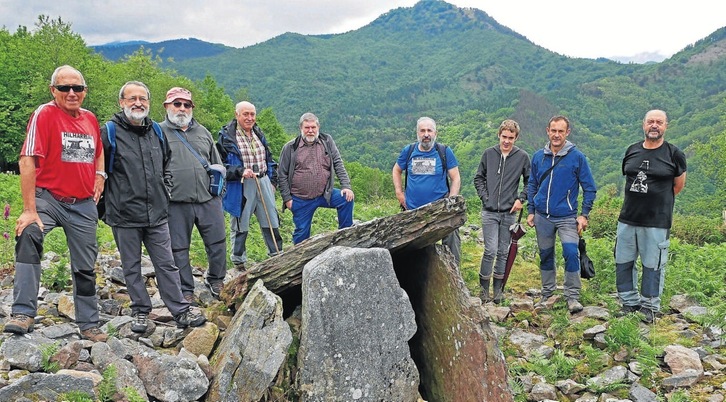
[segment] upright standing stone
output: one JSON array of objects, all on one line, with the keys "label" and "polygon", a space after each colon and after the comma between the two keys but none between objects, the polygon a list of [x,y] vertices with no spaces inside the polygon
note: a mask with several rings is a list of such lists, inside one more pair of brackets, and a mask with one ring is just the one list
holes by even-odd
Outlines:
[{"label": "upright standing stone", "polygon": [[416,314],[419,329],[410,342],[413,357],[419,370],[422,385],[421,392],[425,400],[442,402],[468,402],[472,401],[513,402],[512,392],[507,382],[507,370],[504,357],[497,345],[497,340],[484,317],[482,308],[470,295],[451,255],[441,244],[414,251],[397,253],[393,256],[397,275],[403,288],[407,291]]},{"label": "upright standing stone", "polygon": [[332,247],[306,264],[303,270],[302,332],[297,364],[301,372],[300,387],[303,401],[418,401],[419,374],[411,357],[407,341],[416,333],[415,316],[407,295],[398,284],[389,252],[382,248],[364,249]]},{"label": "upright standing stone", "polygon": [[292,342],[292,334],[289,326],[282,318],[282,302],[280,298],[265,288],[262,281],[258,280],[251,289],[229,326],[221,343],[216,350],[212,359],[212,368],[214,375],[207,397],[207,401],[260,401],[286,359],[288,350]]}]

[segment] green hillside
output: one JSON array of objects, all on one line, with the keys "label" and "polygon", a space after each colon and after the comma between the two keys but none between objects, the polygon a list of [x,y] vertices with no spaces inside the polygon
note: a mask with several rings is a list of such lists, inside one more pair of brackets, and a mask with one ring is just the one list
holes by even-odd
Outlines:
[{"label": "green hillside", "polygon": [[[248,48],[231,50],[215,56],[164,64],[195,80],[210,74],[231,95],[244,88],[252,101],[261,106],[273,108],[286,130],[295,133],[297,119],[305,110],[318,113],[324,130],[335,135],[345,159],[388,170],[403,145],[413,140],[415,119],[426,114],[439,121],[441,141],[452,145],[461,162],[466,194],[473,194],[470,184],[481,150],[495,143],[495,129],[503,118],[515,118],[524,128],[520,146],[531,153],[546,142],[544,127],[551,116],[560,112],[569,116],[574,123],[571,139],[589,156],[599,185],[621,184],[620,160],[626,146],[642,137],[641,121],[647,109],[663,108],[672,121],[666,138],[684,148],[724,130],[724,92],[726,88],[726,27],[663,62],[644,65],[618,63],[614,61],[568,58],[540,47],[498,23],[481,10],[458,8],[442,1],[425,0],[412,7],[390,11],[363,28],[345,34],[310,36],[288,33]],[[689,188],[713,193],[713,186],[699,181],[696,175],[689,175]]]}]

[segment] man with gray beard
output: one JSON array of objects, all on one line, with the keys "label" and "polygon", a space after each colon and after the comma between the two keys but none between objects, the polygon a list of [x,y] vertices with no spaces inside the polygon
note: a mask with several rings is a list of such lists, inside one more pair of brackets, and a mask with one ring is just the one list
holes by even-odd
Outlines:
[{"label": "man with gray beard", "polygon": [[[194,104],[190,90],[176,86],[168,91],[164,103],[167,118],[160,125],[167,139],[171,153],[168,169],[172,173],[174,180],[170,188],[169,223],[172,250],[175,262],[180,271],[182,292],[186,300],[193,302],[195,289],[189,252],[193,227],[196,226],[206,250],[208,266],[204,282],[214,297],[219,297],[226,274],[226,231],[221,196],[214,196],[209,192],[210,178],[205,166],[196,158],[201,157],[210,165],[216,164],[221,166],[221,160],[210,132],[193,118]],[[196,150],[196,156],[188,147]]]},{"label": "man with gray beard", "polygon": [[147,318],[152,309],[152,305],[141,270],[141,244],[145,245],[154,267],[159,293],[179,328],[201,326],[207,320],[198,309],[192,309],[191,304],[182,294],[179,272],[173,258],[168,223],[168,188],[171,182],[171,176],[167,167],[171,154],[159,127],[148,118],[150,98],[148,87],[140,81],[130,81],[123,85],[119,93],[119,104],[123,111],[115,114],[109,122],[100,129],[106,158],[108,178],[105,191],[106,212],[103,220],[111,227],[120,255],[126,285],[131,299],[132,320],[131,331],[144,334],[148,328]]},{"label": "man with gray beard", "polygon": [[[458,195],[460,190],[460,175],[457,161],[450,147],[436,142],[437,130],[435,121],[429,117],[420,117],[416,125],[417,142],[403,148],[392,170],[392,177],[396,196],[403,210],[415,209],[426,204],[448,197]],[[457,228],[442,240],[443,245],[448,246],[457,264],[459,264],[461,243]],[[406,172],[406,179],[402,180],[403,172]]]}]

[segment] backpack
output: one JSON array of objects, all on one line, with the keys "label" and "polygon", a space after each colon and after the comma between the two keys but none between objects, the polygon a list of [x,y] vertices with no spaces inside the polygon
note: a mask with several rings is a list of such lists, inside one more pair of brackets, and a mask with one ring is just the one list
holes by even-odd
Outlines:
[{"label": "backpack", "polygon": [[[442,162],[442,173],[446,180],[447,188],[450,188],[447,165],[446,150],[447,146],[443,144],[436,142],[435,146]],[[409,144],[406,159],[408,164],[411,161],[413,152],[418,143]],[[408,168],[405,172],[404,189],[405,189],[407,185],[408,173]]]},{"label": "backpack", "polygon": [[[107,134],[111,149],[110,154],[107,159],[108,164],[106,171],[108,174],[112,173],[116,148],[115,123],[111,121],[107,121],[105,124],[107,130]],[[97,204],[97,208],[98,218],[105,221],[105,213],[106,209],[105,204],[105,185],[104,190]],[[165,144],[165,140],[160,127],[157,123],[152,121],[152,128],[159,138],[163,147]]]},{"label": "backpack", "polygon": [[[108,161],[107,173],[112,173],[115,154],[116,148],[115,127],[115,123],[112,121],[107,121],[105,124],[107,130],[107,134],[110,145],[110,154],[107,159]],[[165,140],[160,127],[156,122],[152,121],[152,126],[154,131],[159,138],[163,146],[165,144]]]}]

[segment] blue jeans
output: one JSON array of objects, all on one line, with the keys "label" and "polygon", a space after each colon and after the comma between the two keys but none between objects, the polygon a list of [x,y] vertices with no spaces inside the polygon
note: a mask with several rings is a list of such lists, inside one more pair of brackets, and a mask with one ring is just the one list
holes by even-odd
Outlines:
[{"label": "blue jeans", "polygon": [[[623,305],[634,306],[640,305],[655,311],[659,311],[665,276],[665,267],[668,259],[669,239],[669,229],[662,228],[644,227],[630,225],[618,222],[617,229],[615,252],[616,274],[616,284],[619,298]],[[638,272],[634,264],[640,254],[642,272],[640,295],[638,289]]]},{"label": "blue jeans", "polygon": [[509,227],[516,222],[515,214],[507,212],[495,212],[482,210],[481,214],[482,222],[482,230],[484,242],[484,252],[482,257],[479,275],[481,279],[487,280],[492,277],[492,270],[494,273],[494,277],[498,279],[503,279],[511,238]]},{"label": "blue jeans", "polygon": [[340,189],[333,189],[329,204],[322,195],[313,199],[307,200],[292,196],[292,206],[291,210],[295,227],[293,235],[293,243],[297,244],[310,237],[310,232],[312,220],[315,210],[320,207],[327,208],[336,208],[338,217],[339,229],[352,226],[353,222],[353,215],[354,201],[348,202],[341,194]]}]

